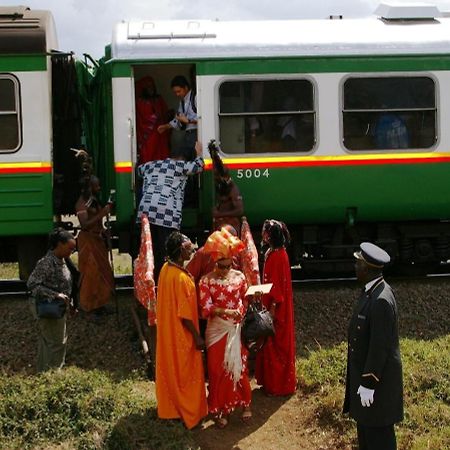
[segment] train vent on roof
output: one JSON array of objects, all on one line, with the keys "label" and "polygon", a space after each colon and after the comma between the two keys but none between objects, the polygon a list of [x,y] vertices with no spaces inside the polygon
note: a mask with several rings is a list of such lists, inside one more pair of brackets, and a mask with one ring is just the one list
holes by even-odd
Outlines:
[{"label": "train vent on roof", "polygon": [[130,22],[128,25],[128,39],[198,39],[215,38],[217,37],[215,33],[211,32],[211,21],[160,21],[156,22],[147,21],[143,22]]},{"label": "train vent on roof", "polygon": [[30,10],[30,8],[25,6],[15,6],[11,7],[0,7],[0,17],[17,18],[21,18],[24,16],[25,12]]},{"label": "train vent on roof", "polygon": [[433,4],[412,2],[410,3],[381,3],[376,10],[374,14],[379,16],[383,20],[387,22],[396,21],[394,22],[409,21],[435,21],[436,18],[442,16],[442,14],[438,7]]}]

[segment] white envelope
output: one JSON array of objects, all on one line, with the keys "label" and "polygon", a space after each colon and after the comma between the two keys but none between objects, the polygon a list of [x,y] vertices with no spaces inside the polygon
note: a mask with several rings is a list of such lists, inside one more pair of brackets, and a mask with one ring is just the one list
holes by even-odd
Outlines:
[{"label": "white envelope", "polygon": [[246,292],[245,296],[253,295],[257,292],[262,292],[260,293],[265,294],[269,293],[273,285],[273,283],[266,283],[268,284],[254,285],[249,287]]}]

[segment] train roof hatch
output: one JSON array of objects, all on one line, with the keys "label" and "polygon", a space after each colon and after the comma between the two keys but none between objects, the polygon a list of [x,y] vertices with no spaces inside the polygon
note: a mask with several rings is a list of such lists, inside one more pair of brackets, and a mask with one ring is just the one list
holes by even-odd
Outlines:
[{"label": "train roof hatch", "polygon": [[419,3],[415,2],[413,3],[380,3],[374,14],[385,20],[432,20],[443,15],[437,6],[427,3]]},{"label": "train roof hatch", "polygon": [[0,7],[0,54],[41,54],[57,48],[56,31],[52,15],[49,11],[37,10],[30,10],[30,8],[23,6],[17,6],[13,7]]}]

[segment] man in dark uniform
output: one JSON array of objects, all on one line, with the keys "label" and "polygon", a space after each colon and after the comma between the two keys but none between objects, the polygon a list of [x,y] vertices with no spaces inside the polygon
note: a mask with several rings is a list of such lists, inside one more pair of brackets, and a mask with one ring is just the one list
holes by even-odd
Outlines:
[{"label": "man in dark uniform", "polygon": [[343,412],[349,414],[357,423],[359,450],[396,450],[396,442],[394,424],[403,419],[403,396],[402,367],[399,346],[397,307],[393,291],[383,278],[382,272],[384,265],[390,261],[390,257],[385,251],[373,244],[365,242],[360,245],[360,251],[354,253],[356,260],[355,269],[358,281],[364,285],[364,290],[355,306],[348,330],[348,352],[346,390]]}]

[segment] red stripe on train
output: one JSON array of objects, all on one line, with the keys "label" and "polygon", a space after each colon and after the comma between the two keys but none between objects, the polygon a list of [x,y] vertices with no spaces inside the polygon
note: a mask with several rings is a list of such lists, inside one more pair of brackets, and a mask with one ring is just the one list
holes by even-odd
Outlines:
[{"label": "red stripe on train", "polygon": [[51,173],[51,167],[34,167],[36,168],[31,167],[27,168],[28,167],[14,168],[1,168],[0,166],[0,174],[11,174],[32,173]]},{"label": "red stripe on train", "polygon": [[[317,167],[340,166],[353,166],[386,165],[411,164],[447,163],[450,163],[450,157],[436,157],[432,158],[409,158],[393,159],[387,158],[383,159],[363,160],[326,160],[304,161],[281,161],[271,162],[267,161],[263,162],[258,161],[241,163],[237,162],[229,162],[225,161],[226,166],[232,169],[261,168],[279,168],[302,167]],[[211,170],[213,164],[209,163],[205,165],[205,170]]]}]

